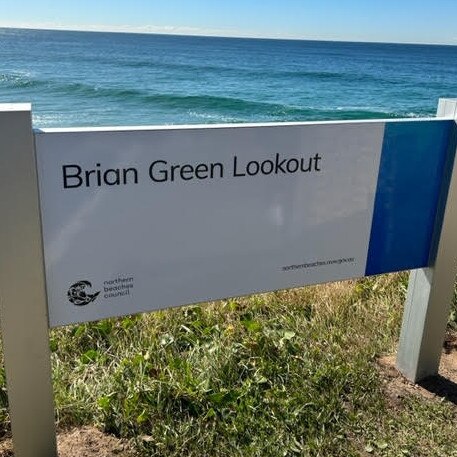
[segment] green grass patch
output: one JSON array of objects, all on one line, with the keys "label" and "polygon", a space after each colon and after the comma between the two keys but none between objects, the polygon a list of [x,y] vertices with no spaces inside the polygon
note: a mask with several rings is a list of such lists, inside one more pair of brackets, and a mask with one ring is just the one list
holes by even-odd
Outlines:
[{"label": "green grass patch", "polygon": [[[381,378],[375,364],[376,357],[393,351],[396,347],[407,280],[406,273],[266,294],[63,328],[52,331],[50,340],[58,424],[62,427],[94,424],[105,431],[130,440],[140,456],[339,456],[377,455],[388,456],[457,456],[456,408],[449,403],[406,398],[401,407],[393,408],[385,398]],[[4,373],[0,371],[0,420],[5,433],[8,429]]]}]

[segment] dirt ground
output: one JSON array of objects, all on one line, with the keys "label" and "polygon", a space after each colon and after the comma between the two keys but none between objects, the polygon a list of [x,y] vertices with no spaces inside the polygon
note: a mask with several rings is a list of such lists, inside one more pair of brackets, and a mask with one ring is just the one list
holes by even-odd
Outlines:
[{"label": "dirt ground", "polygon": [[[133,454],[126,443],[112,436],[103,433],[97,429],[92,427],[84,427],[79,429],[75,429],[59,433],[57,438],[59,457],[133,457]],[[11,440],[6,440],[0,443],[0,457],[13,457],[12,446]]]},{"label": "dirt ground", "polygon": [[441,400],[443,398],[457,405],[457,334],[448,334],[443,349],[438,375],[424,380],[417,384],[412,383],[405,379],[395,368],[395,356],[393,355],[384,357],[378,360],[378,363],[385,387],[385,392],[393,406],[400,404],[402,398],[408,395],[416,395],[431,399],[435,398]]}]

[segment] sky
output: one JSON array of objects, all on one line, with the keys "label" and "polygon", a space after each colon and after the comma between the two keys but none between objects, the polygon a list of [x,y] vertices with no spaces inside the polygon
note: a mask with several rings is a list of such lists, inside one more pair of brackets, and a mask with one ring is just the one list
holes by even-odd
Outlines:
[{"label": "sky", "polygon": [[0,0],[0,27],[13,27],[158,33],[278,38],[423,43],[457,44],[457,0],[237,0],[127,0],[82,0],[65,2],[61,0]]}]

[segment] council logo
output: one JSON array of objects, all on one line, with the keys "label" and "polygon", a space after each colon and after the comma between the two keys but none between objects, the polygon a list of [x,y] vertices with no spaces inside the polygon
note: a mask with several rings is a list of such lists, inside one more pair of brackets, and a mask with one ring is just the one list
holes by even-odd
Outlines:
[{"label": "council logo", "polygon": [[71,303],[77,306],[83,306],[88,304],[92,302],[97,298],[100,293],[100,291],[93,294],[87,293],[86,288],[91,288],[92,286],[91,282],[85,280],[83,281],[79,281],[73,284],[69,289],[67,293],[68,299]]}]

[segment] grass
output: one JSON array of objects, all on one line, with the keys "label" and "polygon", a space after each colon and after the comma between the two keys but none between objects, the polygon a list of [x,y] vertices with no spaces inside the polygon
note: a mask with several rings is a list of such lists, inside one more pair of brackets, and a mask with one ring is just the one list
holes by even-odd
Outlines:
[{"label": "grass", "polygon": [[[129,439],[140,456],[362,456],[371,455],[394,456],[457,456],[456,408],[450,403],[406,397],[400,407],[393,408],[385,396],[382,381],[375,362],[377,357],[394,351],[397,343],[407,279],[406,273],[298,289],[103,321],[53,330],[50,337],[57,416],[59,427],[94,424],[107,432]],[[8,429],[7,404],[4,376],[1,372],[0,420],[5,433]]]}]

